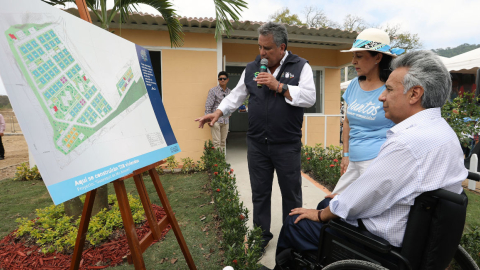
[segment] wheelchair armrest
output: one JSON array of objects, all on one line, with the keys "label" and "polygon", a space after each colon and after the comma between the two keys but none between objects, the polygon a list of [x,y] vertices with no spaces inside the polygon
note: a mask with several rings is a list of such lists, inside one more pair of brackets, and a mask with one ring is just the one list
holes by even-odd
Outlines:
[{"label": "wheelchair armrest", "polygon": [[462,194],[458,194],[442,189],[436,189],[438,190],[429,191],[422,194],[420,196],[425,194],[426,195],[433,197],[435,197],[446,200],[459,205],[463,205],[467,203],[468,200],[466,196],[462,196]]},{"label": "wheelchair armrest", "polygon": [[480,174],[474,172],[470,172],[469,170],[468,174],[467,179],[473,180],[478,182],[479,180],[480,182]]},{"label": "wheelchair armrest", "polygon": [[389,253],[392,248],[389,242],[384,239],[373,234],[366,230],[363,230],[359,228],[340,220],[332,220],[327,224],[337,232],[344,235],[348,238],[375,250],[382,253]]}]

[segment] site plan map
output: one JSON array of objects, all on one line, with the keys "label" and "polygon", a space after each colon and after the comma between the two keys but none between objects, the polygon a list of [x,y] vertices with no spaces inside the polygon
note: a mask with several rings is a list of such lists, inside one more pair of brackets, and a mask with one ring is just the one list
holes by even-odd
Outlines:
[{"label": "site plan map", "polygon": [[180,151],[163,106],[147,50],[58,9],[36,0],[24,0],[12,1],[0,0],[0,4],[5,8],[0,11],[0,59],[4,65],[0,67],[0,74],[29,146],[52,198],[56,204],[77,196],[167,157]]}]

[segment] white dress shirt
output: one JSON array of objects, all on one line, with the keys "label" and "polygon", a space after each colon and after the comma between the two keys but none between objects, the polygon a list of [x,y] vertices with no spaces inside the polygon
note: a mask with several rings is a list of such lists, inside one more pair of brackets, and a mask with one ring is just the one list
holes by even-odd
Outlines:
[{"label": "white dress shirt", "polygon": [[361,219],[368,231],[389,241],[391,245],[401,247],[410,208],[417,196],[424,192],[442,188],[459,194],[462,190],[461,182],[466,179],[468,172],[464,167],[463,156],[459,141],[455,133],[441,115],[440,107],[424,110],[404,120],[387,131],[387,140],[382,146],[378,156],[372,163],[367,170],[342,193],[335,197],[330,203],[330,208],[333,213],[353,225],[358,226],[357,219]]},{"label": "white dress shirt", "polygon": [[[302,69],[298,86],[288,85],[289,92],[292,99],[291,101],[285,97],[285,101],[289,104],[293,106],[308,108],[314,105],[316,100],[316,93],[311,66],[307,62]],[[245,84],[245,70],[244,70],[237,85],[227,97],[226,96],[218,107],[222,112],[224,116],[230,114],[238,108],[245,100],[249,94],[249,92]],[[277,76],[285,60],[289,53],[287,50],[284,56],[280,62],[280,64],[273,73],[274,78]],[[267,71],[270,75],[271,73],[267,67]]]}]

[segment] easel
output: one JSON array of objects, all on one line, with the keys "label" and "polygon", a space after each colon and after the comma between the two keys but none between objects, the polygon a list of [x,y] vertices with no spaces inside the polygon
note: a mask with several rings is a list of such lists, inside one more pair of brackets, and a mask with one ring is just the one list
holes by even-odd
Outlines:
[{"label": "easel", "polygon": [[[171,225],[188,265],[191,270],[196,269],[195,265],[182,234],[157,173],[155,167],[165,163],[165,161],[161,161],[135,171],[134,173],[113,181],[115,192],[117,197],[128,242],[130,253],[127,257],[128,262],[135,265],[135,269],[146,269],[142,255],[143,252],[151,245],[154,240],[160,240],[162,231],[170,224]],[[133,176],[151,231],[144,236],[144,238],[139,241],[137,236],[133,219],[128,200],[124,180]],[[78,270],[83,250],[96,192],[97,189],[87,192],[81,219],[70,269],[73,270]],[[166,214],[161,220],[157,222],[143,179],[142,174],[148,171]]]},{"label": "easel", "polygon": [[[119,206],[130,251],[126,258],[130,264],[134,264],[135,269],[146,269],[142,254],[155,240],[160,240],[161,232],[169,225],[171,225],[190,270],[197,270],[177,222],[155,168],[166,161],[161,161],[135,171],[131,174],[116,180],[113,183]],[[127,196],[124,180],[133,176],[137,190],[141,200],[151,231],[145,235],[139,242],[134,223]],[[70,268],[72,270],[78,270],[82,255],[89,223],[97,189],[88,192],[85,200],[82,215]],[[166,214],[161,220],[157,222],[153,210],[143,179],[142,174],[148,171]],[[81,18],[92,23],[85,0],[76,0],[76,2]]]}]

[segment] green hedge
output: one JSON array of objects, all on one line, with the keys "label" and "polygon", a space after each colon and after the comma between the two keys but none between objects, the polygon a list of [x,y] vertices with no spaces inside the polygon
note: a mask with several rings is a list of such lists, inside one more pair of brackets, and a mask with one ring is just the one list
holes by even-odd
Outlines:
[{"label": "green hedge", "polygon": [[221,223],[221,229],[223,235],[221,245],[225,252],[225,258],[224,265],[231,265],[237,270],[243,269],[256,270],[260,268],[258,262],[261,257],[261,249],[260,245],[261,239],[261,229],[256,226],[253,230],[249,230],[246,224],[248,217],[248,211],[240,200],[236,185],[236,179],[234,171],[226,161],[223,151],[215,148],[210,140],[204,144],[204,154],[201,158],[206,168],[211,174],[211,186],[215,203]]}]

